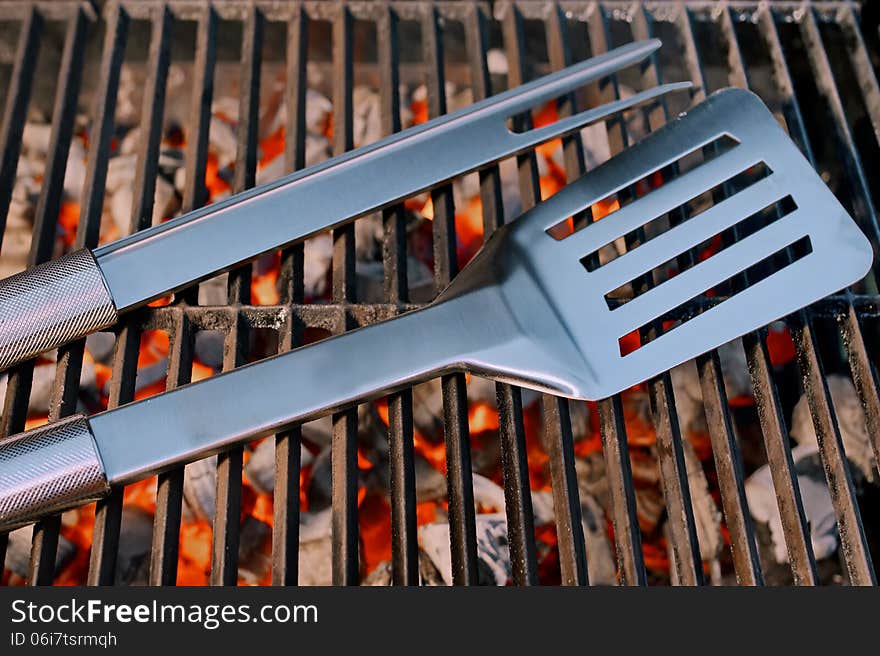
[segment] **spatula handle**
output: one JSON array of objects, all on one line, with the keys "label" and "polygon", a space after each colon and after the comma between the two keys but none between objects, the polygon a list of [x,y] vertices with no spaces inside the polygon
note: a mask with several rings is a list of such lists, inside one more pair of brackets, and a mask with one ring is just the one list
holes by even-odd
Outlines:
[{"label": "spatula handle", "polygon": [[55,513],[100,498],[109,492],[109,486],[88,421],[83,415],[73,416],[0,441],[0,531],[7,531],[32,521],[38,517]]},{"label": "spatula handle", "polygon": [[117,310],[102,273],[92,253],[87,249],[82,249],[0,281],[0,371],[47,351],[114,324],[117,319]]},{"label": "spatula handle", "polygon": [[382,394],[409,382],[452,368],[465,357],[464,346],[484,343],[499,331],[481,324],[475,306],[459,299],[454,303],[443,303],[338,336],[88,418],[79,416],[0,440],[0,531],[9,530],[40,517],[72,507],[107,494],[110,484],[126,484],[164,470],[213,454],[228,446],[270,434],[295,422],[306,420]]}]

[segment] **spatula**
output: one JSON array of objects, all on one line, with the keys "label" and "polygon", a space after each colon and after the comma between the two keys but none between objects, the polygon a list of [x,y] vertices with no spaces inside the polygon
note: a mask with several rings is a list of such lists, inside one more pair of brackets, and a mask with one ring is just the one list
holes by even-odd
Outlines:
[{"label": "spatula", "polygon": [[[110,485],[125,484],[303,421],[444,372],[463,370],[579,400],[607,397],[770,322],[857,281],[868,271],[873,255],[867,240],[757,97],[743,90],[724,90],[496,232],[448,288],[428,307],[92,417],[77,416],[9,438],[0,444],[0,527],[6,529],[107,493]],[[624,303],[611,293],[705,243],[715,244],[715,252],[670,278],[654,275],[654,286]],[[572,233],[566,219],[614,195],[620,208]],[[609,243],[631,234],[630,250],[604,263],[593,255]],[[674,311],[698,296],[714,298],[715,304],[694,315]],[[668,229],[665,217],[683,206],[691,206],[690,218]],[[620,340],[634,333],[655,338],[630,351]],[[697,202],[722,189],[732,195],[706,208]],[[683,172],[687,160],[704,155],[700,163]]]},{"label": "spatula", "polygon": [[672,91],[689,87],[688,81],[659,85],[625,98],[579,112],[548,125],[520,132],[510,130],[506,122],[511,118],[645,59],[661,45],[656,39],[628,44],[306,169],[110,243],[94,251],[82,249],[0,281],[0,370],[116,323],[118,315],[277,248],[383,208],[450,179],[561,136]]}]

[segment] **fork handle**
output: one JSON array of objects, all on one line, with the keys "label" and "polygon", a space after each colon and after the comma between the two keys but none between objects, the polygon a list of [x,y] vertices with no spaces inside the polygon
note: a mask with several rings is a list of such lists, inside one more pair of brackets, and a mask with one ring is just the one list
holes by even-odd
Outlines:
[{"label": "fork handle", "polygon": [[97,261],[89,249],[80,249],[55,260],[50,261],[0,281],[0,371],[47,351],[114,324],[118,318],[117,310]]}]

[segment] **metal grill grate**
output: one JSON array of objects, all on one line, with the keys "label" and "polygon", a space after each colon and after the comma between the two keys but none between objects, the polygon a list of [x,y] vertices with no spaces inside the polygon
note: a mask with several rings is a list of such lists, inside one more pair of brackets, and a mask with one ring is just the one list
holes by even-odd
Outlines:
[{"label": "metal grill grate", "polygon": [[[90,3],[2,1],[0,20],[14,22],[19,33],[8,78],[0,135],[0,215],[5,222],[34,78],[30,72],[50,23],[64,23],[47,165],[34,220],[30,267],[52,257],[66,163],[89,49],[103,32],[76,246],[97,246],[121,68],[135,22],[148,21],[147,70],[131,230],[142,230],[151,222],[174,26],[195,21],[193,77],[185,157],[186,183],[181,209],[185,212],[207,201],[205,179],[219,24],[228,21],[241,23],[239,124],[233,191],[255,185],[263,36],[269,25],[286,30],[286,168],[291,171],[305,166],[307,68],[315,22],[329,25],[335,154],[353,148],[353,79],[364,54],[354,46],[356,25],[373,24],[375,56],[385,133],[401,129],[399,86],[402,67],[418,68],[425,79],[429,116],[446,112],[445,79],[449,75],[465,76],[476,100],[499,90],[486,60],[490,46],[504,49],[510,86],[633,39],[661,37],[665,47],[626,83],[643,88],[667,79],[692,79],[696,85],[691,99],[669,99],[643,111],[651,129],[721,85],[752,86],[784,120],[792,137],[836,191],[877,248],[880,241],[872,170],[880,133],[880,97],[874,69],[878,33],[862,32],[859,6],[849,2],[494,2],[109,2],[97,16]],[[304,303],[304,247],[297,245],[281,253],[280,305],[259,306],[250,301],[251,264],[229,273],[227,307],[199,307],[196,288],[177,294],[172,305],[140,309],[116,327],[109,407],[133,400],[141,335],[150,329],[168,332],[170,344],[166,382],[169,389],[191,380],[195,334],[205,330],[224,332],[223,371],[245,363],[252,331],[276,331],[279,352],[298,346],[309,327],[338,332],[386,318],[411,307],[406,270],[406,225],[402,207],[383,213],[385,304],[358,303],[355,274],[355,231],[353,223],[333,232],[332,303]],[[873,273],[858,290],[832,297],[787,320],[796,348],[800,383],[807,394],[838,526],[846,573],[853,584],[876,583],[868,542],[824,371],[849,371],[862,404],[874,453],[880,456],[880,398],[875,370],[878,297]],[[743,338],[767,460],[771,468],[794,582],[814,585],[818,576],[780,397],[792,391],[777,387],[764,332]],[[761,584],[764,578],[744,492],[744,478],[717,352],[697,361],[733,565],[740,584]],[[649,382],[674,582],[692,585],[706,582],[669,374]],[[476,584],[478,570],[465,376],[457,374],[442,378],[452,570],[455,584]],[[498,383],[497,395],[512,576],[517,585],[539,583],[521,394],[517,388]],[[542,402],[563,584],[589,583],[568,401],[547,395]],[[597,404],[620,580],[627,585],[647,584],[622,402],[617,396]],[[409,389],[389,397],[393,583],[419,584],[413,437],[413,396]],[[357,411],[334,415],[332,440],[333,582],[358,584]],[[300,427],[277,435],[271,581],[285,586],[298,583]],[[218,458],[211,583],[237,584],[244,449],[236,447]],[[149,578],[156,586],[176,583],[184,480],[183,469],[159,476]],[[105,585],[114,583],[124,491],[118,490],[97,506],[87,583]],[[434,286],[441,289],[457,272],[455,211],[451,184],[433,189]],[[61,349],[50,406],[51,421],[75,412],[84,350],[83,342]],[[24,429],[34,366],[31,362],[10,372],[0,431],[9,435]],[[61,517],[36,524],[28,583],[52,583]],[[485,234],[504,222],[499,167],[479,173]],[[536,161],[533,153],[518,158],[521,201],[525,210],[541,198]],[[572,180],[586,169],[579,136],[564,140],[564,173]],[[400,25],[418,25],[420,52],[402,62]],[[624,116],[606,127],[613,152],[628,145]],[[590,90],[592,100],[611,100],[622,92],[618,79],[608,79]],[[559,115],[573,111],[574,97],[560,102]]]}]

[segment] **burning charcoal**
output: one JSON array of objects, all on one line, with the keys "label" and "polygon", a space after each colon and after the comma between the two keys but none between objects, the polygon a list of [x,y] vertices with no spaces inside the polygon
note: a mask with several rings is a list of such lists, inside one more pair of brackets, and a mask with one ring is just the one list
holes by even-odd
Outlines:
[{"label": "burning charcoal", "polygon": [[606,529],[605,513],[600,503],[591,496],[581,495],[581,520],[585,543],[589,581],[593,585],[617,585],[617,566]]},{"label": "burning charcoal", "polygon": [[413,419],[415,429],[421,434],[427,436],[436,436],[443,427],[443,408],[441,382],[439,378],[414,386],[412,390],[413,400]]},{"label": "burning charcoal", "polygon": [[536,490],[531,492],[531,496],[533,512],[534,522],[536,526],[553,523],[555,518],[552,492],[548,490]]},{"label": "burning charcoal", "polygon": [[225,95],[215,99],[212,103],[211,112],[214,115],[220,115],[226,120],[233,123],[237,123],[239,115],[239,99]]},{"label": "burning charcoal", "polygon": [[125,136],[120,143],[118,151],[120,155],[127,155],[136,153],[140,144],[141,132],[140,127],[136,126],[127,132]]},{"label": "burning charcoal", "polygon": [[116,566],[116,585],[147,585],[148,577],[152,541],[153,519],[152,515],[140,507],[128,505],[123,508],[122,515]]},{"label": "burning charcoal", "polygon": [[570,401],[568,404],[573,439],[576,441],[590,436],[590,416],[589,407],[585,402],[577,401]]},{"label": "burning charcoal", "polygon": [[716,560],[723,546],[723,538],[721,532],[721,514],[709,490],[708,482],[701,464],[689,442],[683,439],[682,444],[684,455],[698,542],[703,560],[710,561]]},{"label": "burning charcoal", "polygon": [[316,297],[322,296],[327,288],[327,274],[331,264],[333,245],[329,233],[324,233],[311,238],[304,242],[304,288],[307,296]]},{"label": "burning charcoal", "polygon": [[225,305],[227,300],[228,274],[221,274],[210,279],[204,282],[199,285],[198,304],[202,306]]},{"label": "burning charcoal", "polygon": [[[867,430],[864,412],[853,384],[849,378],[836,374],[827,375],[827,383],[831,396],[845,452],[848,460],[856,466],[869,482],[877,481],[877,465]],[[803,395],[795,406],[792,417],[791,437],[800,445],[809,445],[818,450],[817,439],[807,396]]]},{"label": "burning charcoal", "polygon": [[32,158],[41,158],[45,160],[49,149],[51,134],[51,123],[26,122],[22,133],[21,142],[21,152]]},{"label": "burning charcoal", "polygon": [[575,458],[576,473],[581,498],[589,496],[599,500],[603,507],[607,508],[609,504],[608,493],[608,481],[606,475],[606,468],[604,456],[601,452],[595,452],[584,458]]},{"label": "burning charcoal", "polygon": [[308,88],[306,98],[306,127],[308,131],[317,134],[324,134],[333,109],[331,101],[324,95],[313,89]]},{"label": "burning charcoal", "polygon": [[496,48],[492,48],[487,51],[487,66],[490,73],[498,75],[506,75],[508,72],[508,63],[506,55],[503,50]]},{"label": "burning charcoal", "polygon": [[359,219],[354,223],[355,235],[356,255],[357,259],[369,262],[372,261],[381,260],[382,254],[382,246],[384,238],[384,228],[381,214],[374,213]]},{"label": "burning charcoal", "polygon": [[611,158],[611,151],[606,127],[604,123],[597,123],[581,129],[580,133],[585,159],[587,170],[591,170],[607,160]]},{"label": "burning charcoal", "polygon": [[218,167],[223,168],[235,162],[237,149],[237,137],[232,126],[222,119],[216,116],[212,116],[210,121],[209,140],[211,148],[218,156]]},{"label": "burning charcoal", "polygon": [[213,456],[208,458],[196,461],[186,466],[184,477],[184,489],[185,511],[188,511],[189,516],[209,522],[213,520],[216,502],[217,456]]},{"label": "burning charcoal", "polygon": [[72,140],[68,156],[64,180],[64,192],[71,198],[78,199],[83,189],[85,180],[86,168],[85,163],[87,155],[85,146],[81,138],[77,137]]},{"label": "burning charcoal", "polygon": [[125,188],[131,188],[136,174],[137,158],[137,154],[133,153],[128,155],[123,155],[111,158],[108,162],[108,167],[105,188],[108,193],[114,193],[120,189]]},{"label": "burning charcoal", "polygon": [[176,180],[175,179],[176,171],[184,166],[184,154],[182,150],[175,148],[163,147],[160,152],[158,165],[162,172],[171,177],[171,180],[175,182],[172,186],[176,188]]},{"label": "burning charcoal", "polygon": [[174,216],[180,208],[181,199],[178,195],[173,185],[162,176],[157,176],[152,216],[151,220],[153,224],[158,224],[163,219]]},{"label": "burning charcoal", "polygon": [[[250,455],[244,467],[244,472],[248,480],[257,491],[267,494],[273,492],[275,481],[275,440],[270,437],[260,442]],[[314,458],[310,451],[301,446],[300,464],[301,468],[309,466],[313,462]]]},{"label": "burning charcoal", "polygon": [[355,147],[360,147],[378,140],[384,135],[381,122],[382,113],[379,95],[367,87],[359,85],[354,88],[352,95],[353,117],[353,139]]},{"label": "burning charcoal", "polygon": [[269,551],[265,548],[266,544],[271,538],[272,529],[269,525],[253,517],[249,516],[244,519],[240,529],[239,548],[238,558],[239,562],[239,569],[238,574],[245,584],[258,585],[265,579],[271,568],[271,558]]},{"label": "burning charcoal", "polygon": [[196,356],[201,363],[216,369],[222,366],[224,350],[225,335],[220,331],[200,331],[195,335],[194,345],[194,349]]},{"label": "burning charcoal", "polygon": [[[29,525],[15,530],[8,534],[8,544],[6,553],[5,568],[22,577],[26,577],[29,570],[30,557],[32,545],[33,525]],[[59,536],[55,562],[55,572],[60,571],[75,553],[77,546],[63,536]]]},{"label": "burning charcoal", "polygon": [[420,549],[419,552],[419,564],[420,586],[445,586],[447,585],[441,573],[427,554]]},{"label": "burning charcoal", "polygon": [[331,504],[332,496],[331,461],[331,453],[329,447],[318,454],[313,463],[311,474],[308,484],[307,493],[309,501],[309,508],[316,510],[323,510],[329,508]]},{"label": "burning charcoal", "polygon": [[[826,483],[820,457],[815,444],[804,444],[791,449],[805,514],[810,529],[812,546],[817,560],[833,555],[837,551],[838,541],[835,513]],[[756,521],[769,527],[772,543],[772,555],[777,563],[788,563],[788,556],[778,507],[769,466],[765,465],[753,473],[744,484],[750,513]]]},{"label": "burning charcoal", "polygon": [[[502,513],[482,514],[476,516],[477,553],[478,557],[478,584],[483,585],[506,585],[512,576],[510,561],[506,516]],[[452,585],[451,561],[449,527],[447,523],[423,525],[419,530],[419,541],[423,550],[440,573],[446,585]]]},{"label": "burning charcoal", "polygon": [[113,355],[116,339],[114,334],[106,332],[99,332],[90,334],[86,339],[86,349],[95,361],[103,363],[109,363]]},{"label": "burning charcoal", "polygon": [[[680,424],[685,431],[692,433],[706,433],[708,429],[704,409],[699,375],[695,361],[689,361],[671,370],[676,406]],[[728,400],[743,396],[751,396],[752,392],[744,351],[738,339],[723,345],[718,349]]]},{"label": "burning charcoal", "polygon": [[328,508],[320,512],[303,512],[300,516],[298,585],[330,585],[332,581],[332,559],[331,526],[332,510]]},{"label": "burning charcoal", "polygon": [[362,586],[369,586],[373,587],[388,586],[392,585],[392,566],[391,561],[383,561],[376,566],[373,570],[361,583]]},{"label": "burning charcoal", "polygon": [[414,456],[414,463],[416,486],[416,497],[418,502],[445,499],[447,494],[447,483],[446,476],[433,467],[424,457],[417,453]]},{"label": "burning charcoal", "polygon": [[478,510],[481,508],[488,510],[494,510],[499,512],[503,512],[505,508],[505,500],[503,488],[484,476],[474,473],[473,476],[473,492],[475,504]]},{"label": "burning charcoal", "polygon": [[[31,391],[29,398],[28,411],[29,416],[47,416],[49,409],[49,404],[55,379],[56,366],[54,362],[38,364],[34,369]],[[93,395],[97,392],[95,378],[94,363],[86,357],[83,362],[80,377],[80,392],[85,395]],[[0,379],[0,399],[5,398],[7,383],[6,375],[4,373]],[[56,352],[51,352],[48,356],[54,358]]]},{"label": "burning charcoal", "polygon": [[14,199],[11,203],[4,234],[2,257],[0,257],[0,277],[6,277],[24,270],[27,266],[32,238],[32,219],[28,217],[32,215],[33,207],[29,201],[19,202]]},{"label": "burning charcoal", "polygon": [[125,62],[122,67],[120,73],[115,115],[117,125],[130,125],[138,123],[143,99],[144,77],[143,68],[137,68]]},{"label": "burning charcoal", "polygon": [[133,190],[131,186],[126,185],[119,188],[109,196],[110,214],[112,219],[121,236],[125,236],[130,233],[131,225],[131,215],[133,199]]}]

